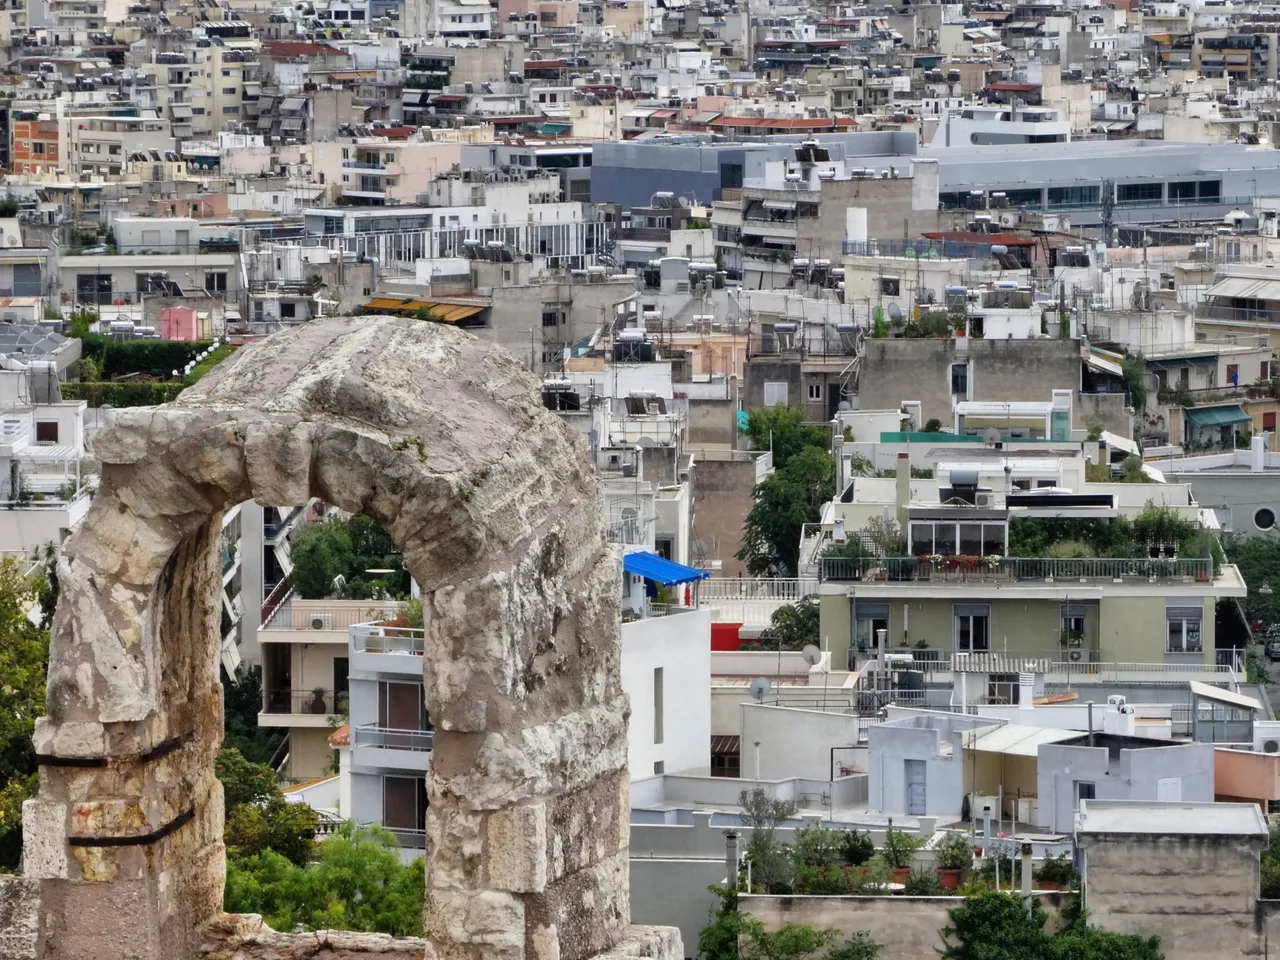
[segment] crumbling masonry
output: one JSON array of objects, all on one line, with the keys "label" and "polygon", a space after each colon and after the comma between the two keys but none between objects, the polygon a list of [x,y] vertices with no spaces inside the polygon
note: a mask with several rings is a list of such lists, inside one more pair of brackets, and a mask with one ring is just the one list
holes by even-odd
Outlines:
[{"label": "crumbling masonry", "polygon": [[[257,956],[247,923],[221,916],[224,861],[221,787],[212,770],[223,727],[218,673],[218,545],[221,511],[235,503],[296,504],[312,496],[376,519],[393,536],[424,593],[427,621],[425,686],[436,733],[429,775],[427,941],[400,945],[399,953],[451,960],[579,960],[599,956],[683,957],[678,931],[629,927],[627,703],[619,684],[619,564],[605,543],[597,485],[569,431],[539,404],[535,383],[509,355],[448,327],[413,320],[365,317],[312,322],[245,348],[170,406],[115,411],[94,447],[102,467],[102,484],[83,526],[68,542],[59,566],[61,595],[53,625],[47,715],[37,723],[40,791],[25,807],[25,879],[0,892],[15,931],[0,949],[50,960],[184,960],[202,955]],[[350,936],[321,956],[348,957],[389,945]],[[261,936],[276,956],[289,955],[289,937]]]}]

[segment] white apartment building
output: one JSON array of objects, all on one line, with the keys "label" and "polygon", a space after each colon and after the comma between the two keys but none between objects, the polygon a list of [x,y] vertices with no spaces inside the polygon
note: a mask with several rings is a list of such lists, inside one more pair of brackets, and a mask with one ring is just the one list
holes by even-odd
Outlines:
[{"label": "white apartment building", "polygon": [[156,105],[171,122],[174,139],[210,138],[227,129],[229,123],[239,123],[243,118],[243,104],[247,93],[252,97],[256,92],[256,73],[258,65],[258,47],[256,41],[236,41],[231,43],[192,48],[183,52],[152,53],[153,60],[145,66],[148,87],[153,90]]},{"label": "white apartment building", "polygon": [[478,170],[438,180],[428,195],[438,206],[309,209],[303,214],[307,240],[376,259],[382,272],[415,277],[417,260],[463,256],[467,244],[504,244],[516,257],[526,254],[543,259],[548,267],[582,268],[594,264],[594,251],[601,248],[608,229],[584,203],[559,201],[560,178],[548,175],[502,183],[501,174]]}]

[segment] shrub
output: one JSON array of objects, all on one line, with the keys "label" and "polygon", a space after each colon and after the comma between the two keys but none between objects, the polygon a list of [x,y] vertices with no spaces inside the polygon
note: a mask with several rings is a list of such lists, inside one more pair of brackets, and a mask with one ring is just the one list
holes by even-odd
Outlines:
[{"label": "shrub", "polygon": [[840,854],[845,863],[854,866],[860,866],[871,861],[875,854],[875,847],[868,833],[855,830],[850,830],[843,833],[840,842]]},{"label": "shrub", "polygon": [[921,845],[921,841],[900,830],[889,827],[886,833],[884,844],[880,852],[880,856],[889,867],[900,869],[909,866],[912,855]]},{"label": "shrub", "polygon": [[136,407],[157,405],[175,400],[185,386],[181,383],[124,382],[75,383],[71,382],[60,384],[63,400],[86,400],[91,408],[106,405],[114,407]]},{"label": "shrub", "polygon": [[935,851],[938,866],[943,869],[966,869],[971,866],[973,859],[973,851],[968,836],[962,833],[954,832],[948,834]]},{"label": "shrub", "polygon": [[923,869],[912,869],[908,874],[904,883],[904,893],[909,896],[938,896],[942,894],[939,878],[935,871]]},{"label": "shrub", "polygon": [[1078,876],[1076,870],[1066,854],[1055,856],[1047,856],[1034,874],[1034,879],[1039,882],[1053,883],[1068,887],[1075,883]]}]

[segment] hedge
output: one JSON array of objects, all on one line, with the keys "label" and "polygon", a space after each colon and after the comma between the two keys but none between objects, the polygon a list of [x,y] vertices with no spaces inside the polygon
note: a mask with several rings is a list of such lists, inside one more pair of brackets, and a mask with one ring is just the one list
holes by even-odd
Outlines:
[{"label": "hedge", "polygon": [[118,340],[99,334],[88,334],[82,338],[82,352],[101,364],[101,377],[105,381],[132,374],[142,374],[167,380],[175,369],[180,371],[200,353],[210,346],[210,342],[200,342],[142,339]]},{"label": "hedge", "polygon": [[186,385],[180,382],[124,382],[68,382],[61,384],[61,393],[64,400],[86,400],[91,407],[99,407],[105,404],[115,407],[128,407],[157,405],[174,400]]},{"label": "hedge", "polygon": [[209,372],[216,366],[231,355],[237,347],[231,344],[223,343],[204,360],[192,369],[191,373],[184,378],[184,383],[188,385],[194,383]]}]

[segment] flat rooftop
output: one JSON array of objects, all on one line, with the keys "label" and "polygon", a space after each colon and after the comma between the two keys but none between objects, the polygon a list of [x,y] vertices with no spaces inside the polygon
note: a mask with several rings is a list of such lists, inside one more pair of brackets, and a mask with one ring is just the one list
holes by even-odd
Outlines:
[{"label": "flat rooftop", "polygon": [[1123,834],[1213,836],[1268,836],[1268,827],[1256,804],[1244,803],[1107,801],[1081,800],[1078,834]]}]

